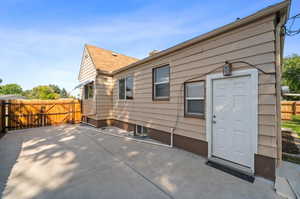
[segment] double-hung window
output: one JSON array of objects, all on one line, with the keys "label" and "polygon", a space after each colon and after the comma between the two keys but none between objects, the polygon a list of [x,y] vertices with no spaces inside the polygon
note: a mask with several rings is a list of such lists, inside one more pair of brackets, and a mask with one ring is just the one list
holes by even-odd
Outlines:
[{"label": "double-hung window", "polygon": [[203,117],[205,112],[205,88],[204,81],[201,81],[197,82],[185,83],[185,116]]},{"label": "double-hung window", "polygon": [[90,83],[85,85],[84,88],[84,99],[89,99],[93,98],[94,94],[94,82],[92,82]]},{"label": "double-hung window", "polygon": [[156,100],[161,100],[159,99],[165,100],[169,99],[170,89],[169,76],[170,78],[170,69],[169,65],[166,65],[166,66],[155,68],[153,70],[153,99]]},{"label": "double-hung window", "polygon": [[133,99],[133,80],[132,76],[130,76],[120,79],[119,80],[119,99]]}]

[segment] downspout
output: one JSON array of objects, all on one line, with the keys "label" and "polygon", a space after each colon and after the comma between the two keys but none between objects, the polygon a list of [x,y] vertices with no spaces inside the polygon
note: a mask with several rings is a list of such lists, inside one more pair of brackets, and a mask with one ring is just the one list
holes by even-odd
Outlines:
[{"label": "downspout", "polygon": [[174,131],[176,129],[172,128],[171,127],[171,132],[170,143],[170,147],[174,148],[173,147],[173,141],[174,137],[173,139]]},{"label": "downspout", "polygon": [[281,123],[281,110],[280,112],[281,104],[281,80],[282,66],[283,54],[284,38],[283,27],[286,22],[288,13],[288,10],[287,13],[283,14],[280,18],[276,26],[275,33],[275,56],[276,84],[276,119],[277,117],[276,123],[277,141],[276,139],[277,145],[277,166],[281,166],[280,165],[282,161],[282,144]]}]

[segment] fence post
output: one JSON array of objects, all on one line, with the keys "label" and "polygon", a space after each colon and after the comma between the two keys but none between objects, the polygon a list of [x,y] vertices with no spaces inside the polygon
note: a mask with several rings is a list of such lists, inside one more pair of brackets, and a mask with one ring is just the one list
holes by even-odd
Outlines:
[{"label": "fence post", "polygon": [[296,102],[293,102],[292,105],[292,116],[296,115]]},{"label": "fence post", "polygon": [[2,101],[0,101],[0,132],[3,133],[5,132],[5,115],[4,102]]},{"label": "fence post", "polygon": [[11,107],[11,100],[8,100],[7,107],[6,106],[7,110],[7,120],[8,120],[7,124],[7,128],[8,130],[12,129],[12,122]]},{"label": "fence post", "polygon": [[76,108],[75,110],[76,103],[73,98],[72,105],[72,124],[75,124],[75,120]]}]

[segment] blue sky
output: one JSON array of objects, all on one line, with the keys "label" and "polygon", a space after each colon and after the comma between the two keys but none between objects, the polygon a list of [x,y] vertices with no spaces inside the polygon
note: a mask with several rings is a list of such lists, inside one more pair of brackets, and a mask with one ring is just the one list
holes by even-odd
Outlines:
[{"label": "blue sky", "polygon": [[[221,0],[217,1],[203,0],[176,1],[170,0],[159,1],[141,0],[114,1],[90,0],[81,1],[77,0],[1,0],[0,13],[0,58],[1,62],[0,69],[0,78],[4,79],[4,83],[18,83],[26,90],[38,85],[56,84],[70,91],[77,83],[77,78],[84,43],[86,43],[109,49],[138,58],[143,58],[153,49],[162,50],[189,39],[234,21],[238,17],[242,18],[270,5],[281,1],[275,0],[252,0],[250,4],[243,0]],[[300,54],[300,35],[292,37],[286,37],[285,55],[296,53]],[[291,16],[300,12],[300,0],[293,0]],[[295,25],[299,27],[299,21]]]}]

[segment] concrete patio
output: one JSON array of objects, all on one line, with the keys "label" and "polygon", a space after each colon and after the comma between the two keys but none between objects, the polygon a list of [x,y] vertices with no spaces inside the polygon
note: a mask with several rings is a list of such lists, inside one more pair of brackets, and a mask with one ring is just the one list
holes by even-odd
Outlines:
[{"label": "concrete patio", "polygon": [[77,199],[81,198],[88,199],[92,198],[111,199],[149,199],[174,198],[179,199],[200,198],[225,199],[239,198],[248,199],[258,198],[270,199],[279,198],[273,190],[273,183],[257,177],[254,184],[245,181],[210,167],[205,164],[206,159],[182,150],[132,141],[124,138],[101,134],[92,128],[88,128],[77,125],[64,125],[66,126],[36,128],[9,132],[0,141],[0,157],[1,161],[0,168],[0,198],[11,199],[46,199],[68,198]]}]

